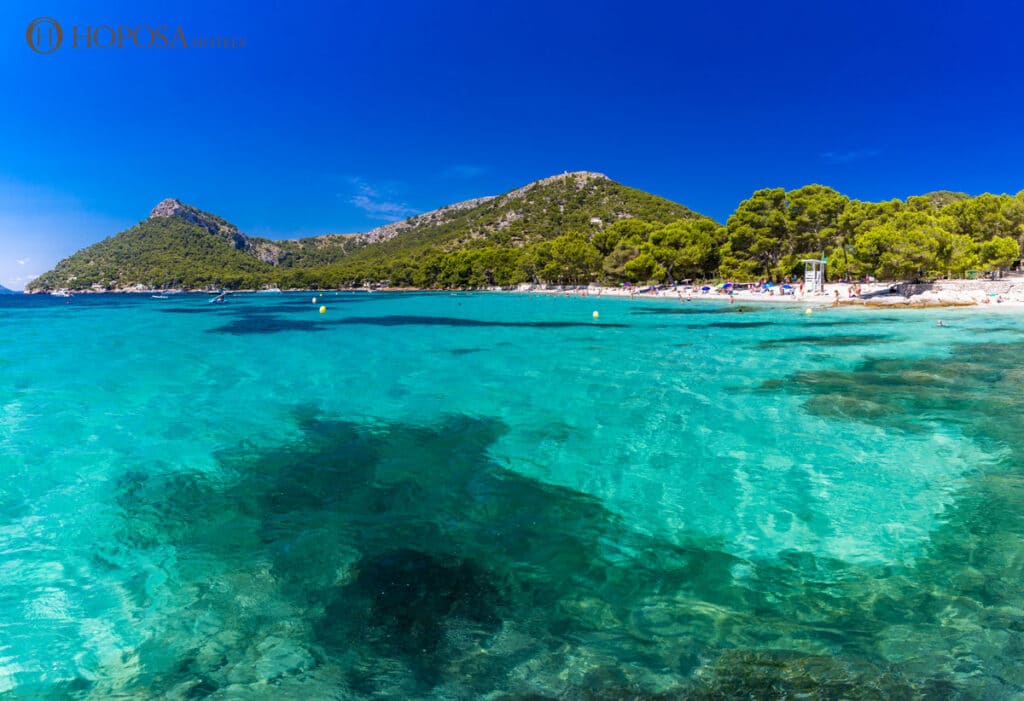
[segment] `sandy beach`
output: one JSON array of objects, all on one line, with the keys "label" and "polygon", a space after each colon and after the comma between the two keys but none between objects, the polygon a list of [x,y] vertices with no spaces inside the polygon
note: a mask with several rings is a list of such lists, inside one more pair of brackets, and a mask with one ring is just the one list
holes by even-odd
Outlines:
[{"label": "sandy beach", "polygon": [[945,280],[929,283],[827,283],[822,293],[802,292],[796,287],[786,295],[776,286],[776,294],[740,286],[731,292],[721,289],[702,291],[701,286],[651,287],[630,287],[582,286],[574,288],[533,285],[522,285],[515,291],[537,294],[575,296],[628,298],[643,300],[661,300],[685,302],[694,300],[717,301],[725,303],[786,304],[804,304],[812,306],[857,306],[890,308],[971,307],[987,308],[1024,307],[1024,278],[1006,278],[999,280]]}]

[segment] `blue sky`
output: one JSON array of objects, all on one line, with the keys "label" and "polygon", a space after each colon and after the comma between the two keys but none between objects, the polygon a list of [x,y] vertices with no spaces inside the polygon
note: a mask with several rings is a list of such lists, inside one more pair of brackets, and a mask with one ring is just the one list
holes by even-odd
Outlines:
[{"label": "blue sky", "polygon": [[[502,192],[563,170],[592,170],[674,200],[722,220],[757,188],[821,182],[859,199],[885,199],[940,189],[1015,193],[1024,187],[1024,46],[1018,35],[1024,16],[1022,3],[724,2],[661,3],[583,2],[274,2],[72,2],[52,0],[0,4],[0,251],[0,284],[17,288],[65,255],[143,219],[161,198],[173,196],[225,217],[250,234],[280,238],[367,230],[386,221],[467,198]],[[51,55],[31,52],[24,36],[30,20],[45,14],[64,26],[181,26],[187,35],[243,38],[244,49],[71,49],[70,37]]]}]

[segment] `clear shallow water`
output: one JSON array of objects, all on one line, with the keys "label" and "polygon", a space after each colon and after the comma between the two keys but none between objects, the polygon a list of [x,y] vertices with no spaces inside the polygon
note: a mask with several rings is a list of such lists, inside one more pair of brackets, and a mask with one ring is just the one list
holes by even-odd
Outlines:
[{"label": "clear shallow water", "polygon": [[0,691],[16,698],[676,698],[783,698],[810,692],[837,698],[1006,698],[1024,696],[1024,401],[1021,397],[1024,316],[1018,313],[908,312],[732,307],[712,303],[450,294],[327,295],[328,313],[320,316],[306,295],[236,297],[221,307],[195,295],[155,301],[146,297],[0,298]]}]

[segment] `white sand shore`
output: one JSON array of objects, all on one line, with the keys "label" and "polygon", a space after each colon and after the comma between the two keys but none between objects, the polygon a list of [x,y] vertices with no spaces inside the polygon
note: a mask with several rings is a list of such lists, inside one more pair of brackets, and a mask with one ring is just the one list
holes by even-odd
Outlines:
[{"label": "white sand shore", "polygon": [[1024,279],[1008,278],[1002,280],[967,281],[953,280],[919,284],[903,283],[868,283],[853,285],[845,283],[830,283],[825,285],[823,293],[800,292],[798,286],[793,289],[791,294],[782,294],[782,290],[775,286],[775,294],[743,288],[737,289],[730,295],[725,290],[713,289],[704,292],[698,287],[604,287],[596,286],[562,287],[531,285],[521,285],[516,291],[536,294],[596,297],[614,297],[648,300],[656,299],[685,302],[691,300],[719,301],[726,304],[735,303],[803,304],[812,306],[833,305],[853,305],[873,307],[955,307],[977,306],[981,308],[1012,307],[1024,307]]}]

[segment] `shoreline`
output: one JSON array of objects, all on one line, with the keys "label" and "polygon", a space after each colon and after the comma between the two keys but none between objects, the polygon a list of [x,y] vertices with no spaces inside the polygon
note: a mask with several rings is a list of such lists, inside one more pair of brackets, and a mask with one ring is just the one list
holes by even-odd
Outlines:
[{"label": "shoreline", "polygon": [[859,296],[850,296],[850,285],[846,283],[826,283],[823,293],[768,294],[742,289],[730,294],[718,290],[699,292],[652,288],[644,291],[632,291],[619,287],[599,287],[548,289],[527,286],[513,291],[525,294],[538,294],[559,296],[608,297],[642,300],[659,300],[679,302],[700,301],[762,305],[800,305],[817,307],[858,307],[872,309],[978,308],[982,309],[1011,308],[1024,307],[1024,280],[1019,282],[1005,281],[944,281],[940,283],[913,284],[909,283],[864,283]]},{"label": "shoreline", "polygon": [[[563,286],[523,284],[506,287],[487,287],[459,290],[407,287],[353,287],[326,289],[289,289],[271,293],[255,289],[229,290],[228,294],[277,296],[281,294],[379,293],[430,292],[482,292],[536,295],[670,301],[675,302],[702,301],[723,303],[804,305],[816,307],[861,307],[870,309],[979,308],[1024,308],[1024,278],[1007,278],[1002,280],[969,281],[957,280],[928,283],[865,283],[859,286],[861,295],[851,295],[849,283],[825,283],[823,293],[770,294],[741,288],[729,294],[720,289],[702,291],[698,288],[653,286],[639,289],[634,288],[599,286]],[[220,291],[202,290],[141,290],[132,288],[113,290],[67,290],[73,295],[147,295],[164,294],[170,297],[185,295],[217,295]],[[48,296],[51,291],[18,292],[11,296]]]}]

